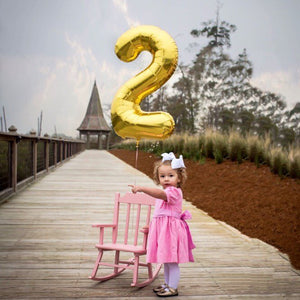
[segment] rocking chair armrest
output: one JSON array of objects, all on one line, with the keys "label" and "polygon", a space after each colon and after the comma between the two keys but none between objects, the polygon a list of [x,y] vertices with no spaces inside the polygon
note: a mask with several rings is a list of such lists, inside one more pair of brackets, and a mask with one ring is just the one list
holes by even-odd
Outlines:
[{"label": "rocking chair armrest", "polygon": [[114,228],[112,229],[113,231],[113,240],[116,240],[116,231],[114,234],[115,228],[118,226],[115,224],[93,224],[92,227],[97,228],[101,229],[100,230],[99,243],[101,245],[103,244],[104,236],[104,232],[105,228]]},{"label": "rocking chair armrest", "polygon": [[150,227],[147,226],[143,227],[141,230],[140,228],[140,232],[145,233],[143,234],[148,234],[149,230],[149,228]]},{"label": "rocking chair armrest", "polygon": [[116,224],[92,224],[92,227],[97,228],[113,227],[112,228],[116,227]]}]

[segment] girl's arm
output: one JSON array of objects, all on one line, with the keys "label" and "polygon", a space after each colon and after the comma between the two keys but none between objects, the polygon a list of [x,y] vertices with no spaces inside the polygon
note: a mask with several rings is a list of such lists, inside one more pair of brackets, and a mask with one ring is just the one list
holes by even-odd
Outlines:
[{"label": "girl's arm", "polygon": [[167,201],[167,197],[166,193],[162,190],[157,188],[145,187],[141,186],[129,185],[132,189],[132,191],[133,193],[142,192],[147,194],[155,198],[161,199],[162,200]]}]

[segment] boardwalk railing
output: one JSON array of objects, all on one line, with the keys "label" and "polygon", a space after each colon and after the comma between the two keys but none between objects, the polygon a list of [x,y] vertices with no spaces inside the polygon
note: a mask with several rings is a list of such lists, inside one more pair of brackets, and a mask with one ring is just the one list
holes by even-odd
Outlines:
[{"label": "boardwalk railing", "polygon": [[18,134],[14,128],[9,133],[5,132],[0,132],[0,202],[11,194],[15,193],[24,186],[63,162],[76,154],[85,150],[85,142],[81,140],[70,140],[58,138],[51,138],[47,135],[43,137],[36,136],[35,132],[29,135]]}]

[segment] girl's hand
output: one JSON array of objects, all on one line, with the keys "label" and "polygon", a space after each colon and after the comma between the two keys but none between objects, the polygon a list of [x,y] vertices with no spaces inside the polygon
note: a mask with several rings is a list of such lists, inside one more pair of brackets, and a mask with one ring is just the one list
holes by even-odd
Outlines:
[{"label": "girl's hand", "polygon": [[131,187],[132,193],[134,193],[134,194],[138,192],[139,192],[139,187],[134,185],[129,185],[127,186]]},{"label": "girl's hand", "polygon": [[132,185],[128,185],[130,188],[131,186],[132,193],[142,192],[149,195],[154,198],[157,198],[162,200],[167,201],[167,196],[165,192],[163,190],[156,188],[141,186]]}]

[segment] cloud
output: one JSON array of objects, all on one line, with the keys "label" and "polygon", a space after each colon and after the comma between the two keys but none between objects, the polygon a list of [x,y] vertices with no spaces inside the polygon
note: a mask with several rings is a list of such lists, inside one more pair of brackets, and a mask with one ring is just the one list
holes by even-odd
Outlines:
[{"label": "cloud", "polygon": [[[42,89],[42,84],[45,79],[45,71],[47,68],[45,65],[43,72],[38,71],[40,67],[44,62],[44,58],[40,56],[26,56],[2,55],[0,59],[1,61],[0,84],[0,90],[1,108],[3,104],[5,107],[7,119],[7,126],[15,125],[20,133],[26,133],[37,126],[37,117],[40,112],[40,105],[38,109],[32,105],[31,96]],[[40,103],[42,99],[38,99],[38,103]],[[51,59],[49,61],[50,64]]]},{"label": "cloud", "polygon": [[292,109],[298,101],[300,102],[300,68],[295,70],[282,71],[272,72],[265,72],[253,78],[251,81],[252,84],[262,89],[262,90],[269,91],[274,93],[279,94],[284,98],[287,104],[288,109]]},{"label": "cloud", "polygon": [[[151,59],[144,54],[134,62],[127,64],[120,61],[114,65],[110,62],[104,59],[100,61],[96,56],[91,48],[85,47],[74,37],[66,33],[65,38],[66,42],[69,47],[68,56],[54,59],[48,57],[44,57],[38,60],[36,58],[18,59],[19,64],[25,66],[30,72],[30,78],[34,78],[34,83],[28,95],[25,108],[18,114],[15,110],[13,113],[20,124],[24,124],[22,128],[15,124],[21,133],[27,133],[31,128],[36,129],[37,119],[42,109],[43,113],[43,123],[42,134],[47,133],[51,135],[54,133],[54,125],[59,133],[63,133],[73,137],[77,135],[77,129],[84,117],[88,104],[95,79],[96,81],[103,109],[110,106],[117,91],[125,82],[143,69]],[[24,96],[24,91],[23,87],[15,97],[19,99]],[[110,119],[106,121],[110,124]]]},{"label": "cloud", "polygon": [[141,25],[140,24],[140,22],[136,20],[134,20],[129,16],[127,3],[126,0],[113,0],[113,2],[116,8],[118,8],[122,13],[123,14],[126,21],[129,27],[133,27]]},{"label": "cloud", "polygon": [[97,77],[110,78],[110,69],[107,62],[99,62],[91,49],[84,47],[75,39],[66,34],[66,41],[70,48],[70,55],[63,59],[57,59],[51,67],[42,66],[39,71],[44,74],[45,78],[43,82],[43,87],[34,95],[32,103],[33,107],[39,106],[43,110],[45,123],[43,132],[47,131],[51,134],[56,126],[58,132],[73,136],[77,134],[76,128],[80,125],[85,113],[91,93],[94,81]]}]

